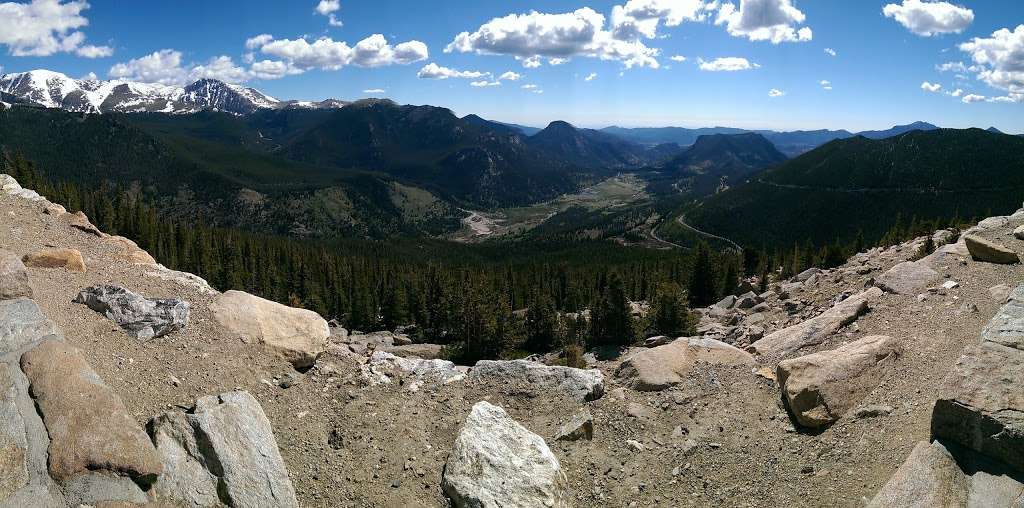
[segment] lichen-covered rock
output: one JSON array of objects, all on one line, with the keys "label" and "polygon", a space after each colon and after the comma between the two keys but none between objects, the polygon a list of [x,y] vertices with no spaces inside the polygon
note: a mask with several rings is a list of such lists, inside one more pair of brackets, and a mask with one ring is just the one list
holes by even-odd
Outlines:
[{"label": "lichen-covered rock", "polygon": [[683,382],[697,363],[727,366],[753,366],[755,362],[750,354],[735,347],[716,340],[704,338],[682,338],[668,344],[640,351],[623,361],[616,371],[616,377],[629,386],[639,391],[660,391]]},{"label": "lichen-covered rock", "polygon": [[525,360],[498,361],[482,360],[469,370],[469,381],[496,384],[515,383],[550,392],[559,392],[581,401],[594,400],[601,397],[604,393],[603,374],[597,369],[586,370],[561,366],[551,366]]},{"label": "lichen-covered rock", "polygon": [[19,257],[13,253],[4,249],[0,249],[0,300],[5,300],[23,297],[32,297],[32,292],[26,267]]},{"label": "lichen-covered rock", "polygon": [[103,471],[129,477],[143,485],[151,484],[161,472],[161,465],[152,443],[127,410],[121,400],[95,373],[78,350],[63,342],[51,338],[45,340],[21,357],[21,367],[30,382],[30,391],[50,437],[48,466],[51,476],[59,482],[68,482],[81,475],[96,471]]},{"label": "lichen-covered rock", "polygon": [[64,249],[48,248],[24,256],[22,260],[26,266],[34,268],[64,268],[70,272],[84,273],[87,269],[83,258],[81,252],[75,249],[63,248]]},{"label": "lichen-covered rock", "polygon": [[239,391],[199,398],[189,413],[168,413],[155,418],[147,425],[157,444],[165,469],[155,488],[161,497],[195,506],[215,506],[217,501],[227,506],[243,508],[277,507],[288,508],[299,506],[270,424],[258,401],[247,392]]},{"label": "lichen-covered rock", "polygon": [[330,332],[326,321],[317,312],[290,307],[242,292],[232,290],[219,295],[210,306],[217,321],[230,332],[264,344],[278,353],[297,368],[311,367],[318,357],[325,349]]},{"label": "lichen-covered rock", "polygon": [[878,386],[883,373],[880,367],[881,362],[896,355],[899,349],[896,341],[886,336],[869,336],[830,351],[826,351],[780,362],[777,368],[776,376],[785,399],[798,422],[805,427],[817,428],[834,422],[849,410],[856,406],[865,395]]},{"label": "lichen-covered rock", "polygon": [[442,479],[442,489],[456,507],[505,508],[569,507],[571,499],[567,480],[558,460],[541,437],[531,432],[507,415],[503,409],[486,402],[478,402],[473,407],[456,440],[445,467]]},{"label": "lichen-covered rock", "polygon": [[75,297],[74,302],[83,304],[95,311],[101,313],[137,339],[144,340],[163,336],[174,331],[182,329],[188,324],[190,309],[189,304],[179,299],[148,299],[121,286],[109,285],[96,285],[83,290]]}]

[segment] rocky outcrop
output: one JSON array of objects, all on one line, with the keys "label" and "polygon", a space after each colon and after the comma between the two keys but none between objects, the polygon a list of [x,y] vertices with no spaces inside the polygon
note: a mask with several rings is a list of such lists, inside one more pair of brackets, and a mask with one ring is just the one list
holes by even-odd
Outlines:
[{"label": "rocky outcrop", "polygon": [[979,261],[1000,264],[1014,264],[1019,263],[1019,258],[1017,253],[1010,249],[1004,246],[976,235],[971,234],[963,236],[967,248],[974,260]]},{"label": "rocky outcrop", "polygon": [[898,346],[894,339],[884,336],[869,336],[831,351],[822,352],[780,362],[777,367],[776,376],[786,402],[799,424],[806,427],[817,428],[833,423],[858,404],[863,397],[878,386],[882,376],[881,363],[897,354]]},{"label": "rocky outcrop", "polygon": [[104,384],[79,351],[59,340],[50,337],[22,356],[21,366],[30,384],[30,391],[48,432],[50,440],[48,461],[50,475],[59,482],[67,482],[90,472],[103,471],[126,476],[143,485],[153,484],[161,470],[161,465],[151,442],[114,392]]},{"label": "rocky outcrop", "polygon": [[443,346],[439,344],[434,344],[422,343],[420,344],[412,344],[390,347],[385,349],[385,351],[394,355],[405,358],[438,359],[442,358],[443,354]]},{"label": "rocky outcrop", "polygon": [[312,366],[317,358],[325,349],[330,332],[326,321],[316,313],[309,310],[293,308],[239,291],[227,291],[217,297],[210,306],[217,321],[230,332],[254,341],[261,342],[278,353],[297,368],[306,368]]},{"label": "rocky outcrop", "polygon": [[511,507],[568,507],[571,500],[567,479],[558,460],[541,437],[531,432],[507,415],[503,409],[486,402],[478,402],[473,407],[455,443],[445,466],[442,481],[442,489],[455,507],[479,507],[484,508]]},{"label": "rocky outcrop", "polygon": [[853,322],[869,309],[869,304],[881,296],[882,292],[879,288],[872,288],[844,300],[818,316],[793,326],[778,331],[768,335],[751,345],[747,350],[757,354],[771,361],[777,361],[804,348],[822,343],[830,336],[843,327]]},{"label": "rocky outcrop", "polygon": [[923,291],[934,281],[940,277],[939,273],[929,267],[925,263],[908,261],[896,265],[881,275],[876,282],[876,286],[888,292],[906,295],[915,295]]},{"label": "rocky outcrop", "polygon": [[147,426],[157,447],[164,469],[154,489],[160,497],[194,506],[217,506],[219,502],[233,507],[298,507],[298,502],[270,424],[259,403],[248,392],[239,391],[199,398],[188,413],[166,413],[154,418]]},{"label": "rocky outcrop", "polygon": [[681,338],[669,344],[641,351],[627,358],[616,371],[616,377],[626,385],[641,391],[660,391],[684,382],[696,363],[725,366],[753,366],[755,362],[751,354],[717,340],[701,338]]},{"label": "rocky outcrop", "polygon": [[157,270],[146,272],[147,276],[158,278],[162,280],[171,281],[202,294],[211,295],[216,295],[220,293],[212,288],[206,280],[200,277],[190,273],[171,270],[161,265],[156,265]]},{"label": "rocky outcrop", "polygon": [[133,264],[151,265],[155,266],[159,263],[147,252],[139,247],[135,242],[127,238],[119,236],[107,236],[105,241],[118,247],[119,249],[118,258]]},{"label": "rocky outcrop", "polygon": [[14,299],[20,297],[31,297],[32,293],[27,270],[22,261],[13,253],[6,250],[0,249],[0,300]]},{"label": "rocky outcrop", "polygon": [[189,304],[179,299],[148,299],[121,286],[109,285],[97,285],[82,290],[73,302],[83,304],[95,311],[101,313],[138,340],[146,340],[163,336],[174,331],[182,329],[187,325],[190,312]]},{"label": "rocky outcrop", "polygon": [[603,373],[596,369],[587,370],[560,366],[550,366],[525,360],[497,361],[481,360],[470,371],[468,377],[470,381],[482,383],[501,384],[511,383],[532,389],[546,390],[550,392],[559,392],[581,401],[595,400],[603,395],[604,391]]},{"label": "rocky outcrop", "polygon": [[80,250],[66,248],[62,249],[48,248],[34,253],[25,255],[22,260],[26,266],[34,268],[64,268],[70,272],[84,273],[86,270],[86,266]]}]

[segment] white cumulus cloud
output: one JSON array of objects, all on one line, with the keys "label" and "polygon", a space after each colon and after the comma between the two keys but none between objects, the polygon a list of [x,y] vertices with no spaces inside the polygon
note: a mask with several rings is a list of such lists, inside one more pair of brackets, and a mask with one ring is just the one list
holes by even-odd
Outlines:
[{"label": "white cumulus cloud", "polygon": [[942,88],[942,84],[932,83],[926,81],[921,84],[921,89],[928,92],[935,93],[939,92]]},{"label": "white cumulus cloud", "polygon": [[367,89],[363,90],[363,93],[366,94],[374,95],[378,95],[386,93],[386,89],[375,88],[373,89]]},{"label": "white cumulus cloud", "polygon": [[978,37],[960,45],[959,49],[970,56],[975,65],[968,69],[977,73],[977,78],[992,87],[1014,94],[1024,94],[1024,23],[1012,31],[1004,28],[993,33],[991,37],[985,38]]},{"label": "white cumulus cloud", "polygon": [[316,69],[329,70],[337,70],[350,65],[362,67],[376,67],[392,65],[403,65],[427,59],[430,55],[426,44],[415,40],[400,43],[392,46],[382,34],[373,34],[350,47],[345,41],[336,41],[328,37],[323,37],[311,42],[305,38],[293,39],[275,39],[262,35],[247,40],[247,49],[258,50],[262,53],[280,59],[296,68],[304,70]]},{"label": "white cumulus cloud", "polygon": [[719,72],[723,71],[727,72],[731,72],[755,69],[760,68],[760,64],[752,63],[745,58],[737,57],[722,57],[711,61],[706,61],[700,58],[698,60],[698,67],[703,71]]},{"label": "white cumulus cloud", "polygon": [[801,42],[813,40],[813,32],[809,26],[797,27],[805,22],[807,16],[792,4],[792,0],[742,0],[738,9],[734,3],[725,3],[721,5],[715,23],[719,25],[725,25],[727,32],[736,37],[745,37],[752,41],[769,41],[776,45],[782,42]]},{"label": "white cumulus cloud", "polygon": [[670,61],[671,60],[675,62],[685,62],[687,59],[687,57],[680,55],[674,55],[670,57]]},{"label": "white cumulus cloud", "polygon": [[658,28],[661,23],[668,27],[678,26],[685,21],[704,21],[709,13],[718,7],[718,3],[701,0],[629,0],[623,5],[614,6],[611,15],[611,29],[615,37],[622,40],[631,40],[641,38],[652,39],[656,37]]},{"label": "white cumulus cloud", "polygon": [[505,81],[518,81],[522,79],[523,75],[512,71],[508,71],[500,75],[499,79]]},{"label": "white cumulus cloud", "polygon": [[971,9],[959,6],[943,1],[915,0],[903,0],[901,4],[887,4],[883,9],[883,13],[886,17],[893,18],[900,24],[916,35],[928,37],[948,33],[960,33],[974,21],[974,13]]},{"label": "white cumulus cloud", "polygon": [[982,102],[986,100],[985,96],[974,94],[969,94],[962,97],[962,102],[966,104],[970,104],[975,103]]},{"label": "white cumulus cloud", "polygon": [[476,79],[489,75],[489,73],[474,71],[462,71],[446,67],[440,66],[432,62],[421,68],[417,73],[417,77],[423,79],[446,79],[453,78]]},{"label": "white cumulus cloud", "polygon": [[329,25],[337,27],[343,26],[343,23],[337,18],[335,13],[341,9],[340,0],[320,0],[315,9],[315,12],[323,16],[327,16]]},{"label": "white cumulus cloud", "polygon": [[597,78],[598,74],[596,73],[591,73],[583,79],[587,82],[588,82],[592,81]]},{"label": "white cumulus cloud", "polygon": [[163,49],[148,55],[113,65],[108,73],[110,77],[150,83],[156,83],[168,85],[184,83],[188,75],[188,71],[182,67],[182,53],[172,49]]},{"label": "white cumulus cloud", "polygon": [[786,94],[785,92],[778,89],[772,88],[768,93],[769,97],[775,98],[784,96]]},{"label": "white cumulus cloud", "polygon": [[821,80],[819,83],[821,87],[825,90],[830,91],[833,89],[832,83],[828,80]]},{"label": "white cumulus cloud", "polygon": [[446,47],[445,52],[473,53],[487,55],[509,55],[521,60],[527,69],[539,66],[541,57],[548,59],[550,64],[564,63],[567,59],[579,56],[618,61],[627,68],[642,67],[658,68],[658,49],[647,47],[641,40],[624,40],[616,38],[613,33],[605,28],[605,16],[588,7],[584,7],[568,13],[551,14],[534,11],[523,14],[512,14],[491,20],[472,32],[462,32]]},{"label": "white cumulus cloud", "polygon": [[89,21],[81,12],[91,7],[85,0],[76,0],[64,2],[60,0],[33,0],[28,3],[6,2],[0,4],[0,44],[8,47],[9,54],[13,56],[48,56],[59,52],[72,53],[88,58],[106,57],[112,55],[113,49],[107,46],[85,45],[85,34],[77,30],[88,25]]},{"label": "white cumulus cloud", "polygon": [[500,81],[493,81],[482,80],[478,81],[474,81],[470,83],[471,86],[480,88],[481,87],[493,87],[502,85]]},{"label": "white cumulus cloud", "polygon": [[824,53],[830,56],[835,57],[837,56],[837,52],[834,49],[830,48],[824,48]]}]

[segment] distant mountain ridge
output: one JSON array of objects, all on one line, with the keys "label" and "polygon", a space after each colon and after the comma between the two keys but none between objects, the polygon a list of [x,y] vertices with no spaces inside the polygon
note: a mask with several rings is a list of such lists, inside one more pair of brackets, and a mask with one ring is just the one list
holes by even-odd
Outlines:
[{"label": "distant mountain ridge", "polygon": [[333,100],[319,102],[281,101],[255,89],[227,83],[214,79],[201,79],[184,86],[176,86],[142,83],[124,80],[73,79],[62,73],[40,69],[25,72],[0,75],[0,92],[19,99],[23,103],[50,108],[58,108],[73,112],[90,113],[131,113],[154,112],[181,114],[207,110],[221,111],[234,114],[250,114],[259,110],[302,107],[307,108],[327,108],[338,107],[347,103]]},{"label": "distant mountain ridge", "polygon": [[695,198],[711,195],[743,182],[747,178],[765,169],[786,161],[787,157],[762,135],[755,133],[713,134],[699,136],[694,144],[658,168],[658,174],[650,177],[652,190],[658,193],[685,193]]},{"label": "distant mountain ridge", "polygon": [[750,130],[725,127],[697,128],[668,127],[658,128],[634,128],[608,127],[600,130],[647,146],[663,143],[677,143],[682,146],[692,145],[701,135],[725,134],[757,133],[775,145],[777,149],[790,157],[799,155],[836,139],[845,139],[860,135],[872,139],[883,139],[915,130],[934,130],[939,127],[929,123],[920,121],[905,125],[898,125],[886,130],[866,131],[855,133],[845,130],[806,130],[790,131]]}]

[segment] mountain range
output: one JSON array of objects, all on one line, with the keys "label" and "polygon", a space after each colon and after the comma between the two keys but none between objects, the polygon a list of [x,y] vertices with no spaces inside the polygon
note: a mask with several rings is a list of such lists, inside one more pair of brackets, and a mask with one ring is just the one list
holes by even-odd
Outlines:
[{"label": "mountain range", "polygon": [[[333,100],[318,102],[282,101],[251,88],[226,83],[213,79],[201,79],[185,86],[175,86],[119,80],[73,79],[61,73],[45,70],[35,70],[26,72],[0,75],[0,92],[21,100],[21,102],[49,108],[58,108],[73,112],[92,113],[135,113],[144,112],[189,113],[206,110],[221,111],[236,114],[249,114],[262,109],[275,109],[292,107],[315,108],[341,107],[345,102]],[[14,101],[2,100],[10,105]]]}]

